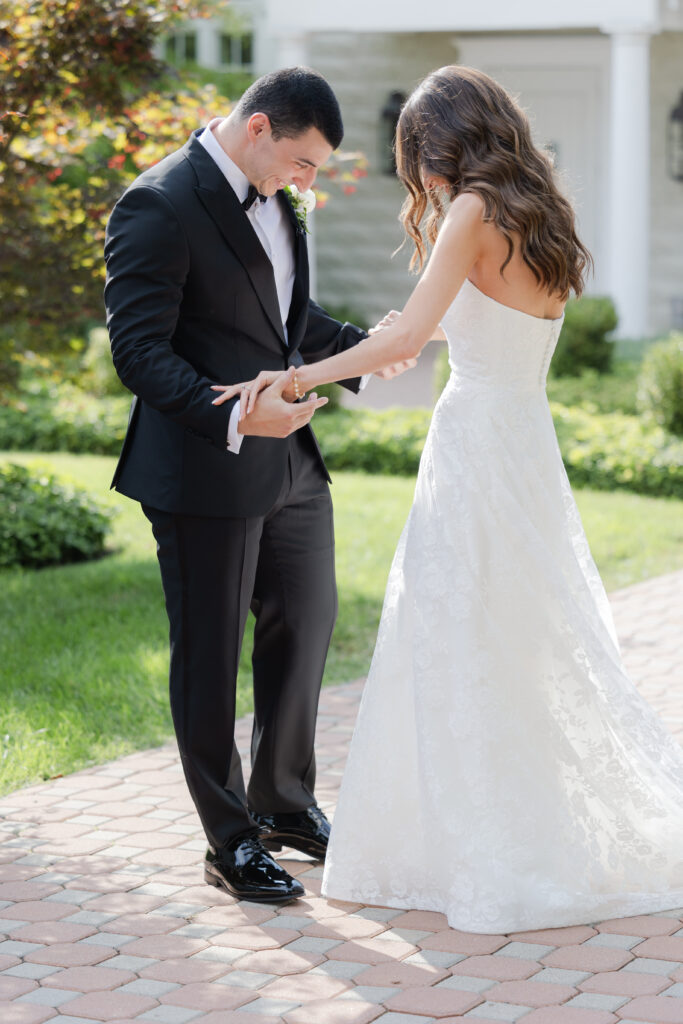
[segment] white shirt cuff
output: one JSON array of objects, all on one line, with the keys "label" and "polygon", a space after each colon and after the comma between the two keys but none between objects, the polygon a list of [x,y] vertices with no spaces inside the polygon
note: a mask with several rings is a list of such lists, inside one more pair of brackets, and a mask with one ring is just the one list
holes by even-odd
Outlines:
[{"label": "white shirt cuff", "polygon": [[367,385],[373,374],[369,374],[363,375],[360,379],[359,387],[359,391],[362,391]]},{"label": "white shirt cuff", "polygon": [[229,421],[227,439],[227,450],[234,454],[239,454],[240,449],[244,438],[243,434],[238,433],[237,427],[239,419],[240,407],[240,401],[238,400],[232,409]]}]

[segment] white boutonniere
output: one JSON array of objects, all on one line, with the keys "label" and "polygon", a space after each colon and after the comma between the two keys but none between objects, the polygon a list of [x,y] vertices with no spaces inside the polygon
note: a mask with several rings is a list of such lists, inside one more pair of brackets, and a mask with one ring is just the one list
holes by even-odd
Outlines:
[{"label": "white boutonniere", "polygon": [[294,211],[300,226],[304,233],[309,233],[307,222],[307,215],[312,212],[316,205],[316,197],[314,192],[311,188],[304,192],[300,192],[294,184],[284,186],[284,190]]}]

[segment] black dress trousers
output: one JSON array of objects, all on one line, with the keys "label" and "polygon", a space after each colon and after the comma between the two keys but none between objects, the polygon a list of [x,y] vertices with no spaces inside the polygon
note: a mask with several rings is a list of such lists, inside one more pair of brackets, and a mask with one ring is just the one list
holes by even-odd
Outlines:
[{"label": "black dress trousers", "polygon": [[[289,438],[288,467],[278,499],[265,516],[249,518],[219,518],[176,515],[142,505],[155,535],[170,629],[170,699],[174,726],[187,783],[210,844],[217,849],[255,826],[248,809],[261,813],[301,811],[314,803],[315,772],[314,739],[319,693],[327,651],[337,613],[332,504],[327,481],[307,433],[300,430]],[[253,659],[254,716],[251,777],[246,792],[239,755],[234,740],[236,681],[243,635],[250,606],[256,618]]]}]

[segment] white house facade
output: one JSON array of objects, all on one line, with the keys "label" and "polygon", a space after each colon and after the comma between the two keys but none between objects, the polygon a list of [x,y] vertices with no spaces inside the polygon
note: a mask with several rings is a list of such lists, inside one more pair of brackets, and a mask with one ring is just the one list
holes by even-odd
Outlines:
[{"label": "white house facade", "polygon": [[[343,3],[300,0],[294,5],[277,0],[242,0],[238,4],[254,33],[247,47],[255,73],[295,64],[309,64],[324,73],[340,99],[346,128],[344,149],[362,150],[369,159],[368,176],[351,198],[333,202],[315,215],[316,288],[321,302],[352,310],[372,321],[391,306],[401,308],[412,282],[407,270],[409,249],[391,258],[402,237],[397,218],[404,192],[387,164],[386,125],[392,94],[408,94],[431,69],[450,63],[464,63],[485,70],[516,95],[530,116],[537,141],[552,147],[567,190],[576,206],[581,236],[594,254],[596,270],[587,292],[612,296],[618,310],[620,337],[645,337],[683,327],[683,180],[677,180],[667,138],[673,131],[672,113],[683,95],[683,0],[576,0],[559,6],[544,0],[480,0],[466,4],[451,0],[347,0]],[[216,67],[221,63],[216,22],[204,22],[197,40],[197,60]]]}]

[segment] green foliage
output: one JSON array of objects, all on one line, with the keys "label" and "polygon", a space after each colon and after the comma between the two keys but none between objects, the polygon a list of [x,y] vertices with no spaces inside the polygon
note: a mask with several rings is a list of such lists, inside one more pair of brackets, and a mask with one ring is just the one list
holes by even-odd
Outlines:
[{"label": "green foliage", "polygon": [[68,488],[60,484],[54,476],[33,473],[24,466],[9,463],[0,468],[0,567],[23,566],[34,568],[95,558],[102,553],[110,524],[110,513],[98,507],[86,491]]},{"label": "green foliage", "polygon": [[88,337],[88,343],[81,362],[82,373],[80,382],[82,386],[97,397],[130,395],[120,380],[114,367],[112,358],[108,332],[105,327],[98,327],[90,330]]},{"label": "green foliage", "polygon": [[637,399],[639,409],[660,426],[679,437],[683,435],[683,333],[674,333],[667,339],[652,346],[645,355],[638,384]]},{"label": "green foliage", "polygon": [[565,318],[551,365],[551,373],[555,376],[577,376],[583,368],[589,367],[605,374],[610,368],[613,355],[613,344],[606,336],[617,327],[617,315],[611,299],[604,297],[583,297],[579,299],[570,299],[565,306]]},{"label": "green foliage", "polygon": [[447,347],[443,347],[438,353],[434,362],[433,377],[434,395],[437,400],[447,383],[450,376],[451,370],[448,359],[449,354]]},{"label": "green foliage", "polygon": [[5,404],[0,404],[0,449],[11,450],[62,451],[115,454],[119,451],[124,437],[130,401],[126,396],[95,399],[85,391],[66,381],[59,383],[49,378],[35,378],[23,385],[19,397],[14,397]]},{"label": "green foliage", "polygon": [[624,488],[643,494],[683,497],[683,442],[659,427],[653,427],[636,417],[614,412],[598,416],[577,408],[569,408],[553,402],[551,406],[563,459],[570,479],[574,485],[610,490]]},{"label": "green foliage", "polygon": [[339,409],[315,421],[314,427],[329,469],[352,469],[364,472],[403,475],[410,475],[416,472],[430,420],[430,411],[425,409],[393,409],[378,411],[362,411]]}]

